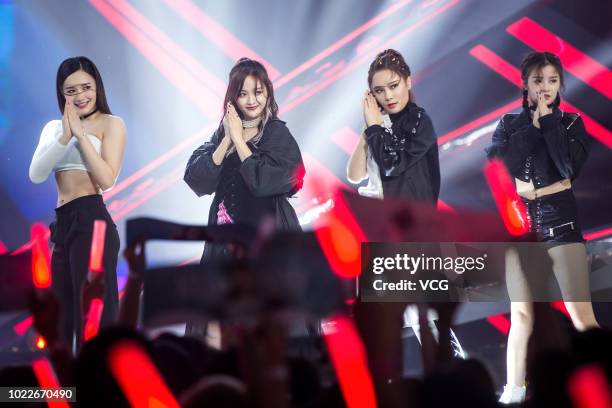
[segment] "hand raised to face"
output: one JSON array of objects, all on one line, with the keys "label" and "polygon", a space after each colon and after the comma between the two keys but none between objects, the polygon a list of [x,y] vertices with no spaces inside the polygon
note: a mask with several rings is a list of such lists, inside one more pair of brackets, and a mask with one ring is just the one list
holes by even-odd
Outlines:
[{"label": "hand raised to face", "polygon": [[383,123],[383,117],[379,106],[376,100],[370,91],[366,91],[364,96],[363,103],[364,119],[366,123],[366,126],[379,125]]},{"label": "hand raised to face", "polygon": [[552,113],[552,109],[550,108],[549,107],[547,103],[543,93],[539,91],[538,96],[538,102],[537,109],[539,112],[539,116],[541,117],[546,115]]},{"label": "hand raised to face", "polygon": [[552,109],[548,107],[546,100],[542,92],[537,92],[537,105],[535,110],[533,114],[533,126],[539,129],[540,127],[539,119],[543,116],[552,113]]}]

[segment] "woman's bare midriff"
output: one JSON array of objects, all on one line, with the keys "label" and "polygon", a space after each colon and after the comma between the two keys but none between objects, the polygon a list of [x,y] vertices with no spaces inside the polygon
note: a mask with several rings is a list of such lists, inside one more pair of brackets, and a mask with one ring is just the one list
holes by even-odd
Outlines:
[{"label": "woman's bare midriff", "polygon": [[88,195],[101,194],[101,190],[95,185],[89,173],[83,170],[68,170],[55,173],[58,195],[57,208],[77,198]]}]

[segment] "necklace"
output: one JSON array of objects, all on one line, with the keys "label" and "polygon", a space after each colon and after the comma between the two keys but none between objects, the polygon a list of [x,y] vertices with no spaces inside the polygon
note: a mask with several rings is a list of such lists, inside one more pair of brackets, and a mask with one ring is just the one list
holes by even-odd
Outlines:
[{"label": "necklace", "polygon": [[80,118],[82,120],[86,119],[91,116],[97,112],[98,112],[98,110],[96,107],[93,111],[85,115]]},{"label": "necklace", "polygon": [[261,117],[251,120],[248,121],[242,120],[242,127],[245,129],[250,128],[254,128],[258,126],[261,122]]}]

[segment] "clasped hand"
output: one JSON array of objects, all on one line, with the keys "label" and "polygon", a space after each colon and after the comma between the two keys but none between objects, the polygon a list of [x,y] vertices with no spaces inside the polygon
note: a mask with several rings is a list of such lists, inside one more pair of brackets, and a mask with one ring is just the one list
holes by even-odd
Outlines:
[{"label": "clasped hand", "polygon": [[223,119],[223,124],[225,132],[225,137],[229,137],[231,141],[235,144],[237,140],[242,141],[244,140],[243,131],[242,121],[237,112],[235,108],[231,102],[228,102],[226,113]]},{"label": "clasped hand", "polygon": [[78,139],[85,134],[85,128],[79,116],[73,103],[73,98],[67,96],[64,110],[64,114],[62,120],[62,124],[65,134],[69,129],[70,134]]}]

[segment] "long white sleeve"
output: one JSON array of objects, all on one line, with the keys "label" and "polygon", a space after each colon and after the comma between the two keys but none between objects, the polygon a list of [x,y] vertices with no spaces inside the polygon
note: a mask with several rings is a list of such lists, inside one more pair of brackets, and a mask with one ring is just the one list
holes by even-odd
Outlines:
[{"label": "long white sleeve", "polygon": [[62,158],[65,154],[70,144],[62,145],[58,140],[63,131],[61,120],[53,120],[46,124],[41,133],[40,140],[32,159],[29,170],[29,177],[32,182],[38,184],[45,181],[55,166]]}]

